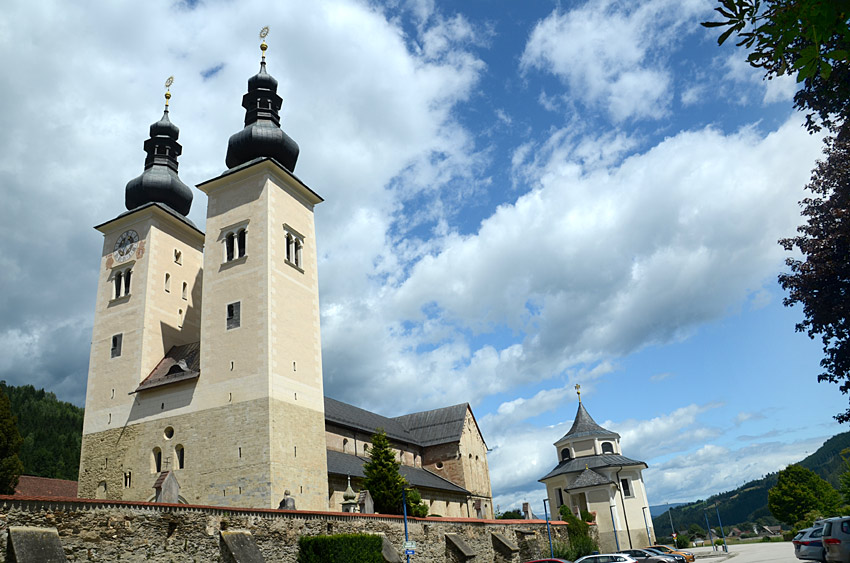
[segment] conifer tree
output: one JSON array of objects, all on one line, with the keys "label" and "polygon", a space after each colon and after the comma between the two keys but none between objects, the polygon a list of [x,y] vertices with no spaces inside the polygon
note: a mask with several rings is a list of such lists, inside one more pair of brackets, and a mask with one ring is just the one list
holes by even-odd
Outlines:
[{"label": "conifer tree", "polygon": [[372,437],[371,460],[364,465],[364,487],[370,492],[376,512],[386,514],[400,514],[402,510],[402,493],[406,482],[399,472],[400,463],[396,459],[384,430],[379,428]]},{"label": "conifer tree", "polygon": [[0,388],[0,494],[13,494],[23,467],[18,455],[22,440],[18,430],[16,417],[12,414],[10,401],[7,395]]}]

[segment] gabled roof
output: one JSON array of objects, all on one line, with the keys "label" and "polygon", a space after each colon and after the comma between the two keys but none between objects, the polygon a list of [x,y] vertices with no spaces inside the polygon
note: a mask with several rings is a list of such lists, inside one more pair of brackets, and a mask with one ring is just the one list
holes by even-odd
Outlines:
[{"label": "gabled roof", "polygon": [[459,441],[464,427],[466,413],[469,408],[468,402],[447,407],[400,416],[393,419],[399,423],[417,438],[420,445],[427,446],[451,442]]},{"label": "gabled roof", "polygon": [[395,419],[388,418],[377,414],[325,396],[325,420],[343,426],[366,432],[370,434],[374,433],[378,428],[382,428],[390,438],[400,441],[419,445],[417,438]]},{"label": "gabled roof", "polygon": [[579,403],[578,409],[572,427],[557,443],[567,439],[573,439],[585,437],[605,437],[620,438],[618,433],[608,430],[598,425],[589,414],[582,403]]},{"label": "gabled roof", "polygon": [[581,457],[562,461],[549,473],[539,480],[540,481],[559,475],[584,471],[586,468],[597,469],[607,467],[622,467],[639,466],[648,467],[645,462],[631,459],[621,455],[611,454],[604,454]]},{"label": "gabled roof", "polygon": [[606,477],[588,468],[586,468],[572,484],[566,489],[569,491],[596,486],[613,484],[613,481]]},{"label": "gabled roof", "polygon": [[156,387],[197,378],[200,374],[200,342],[196,342],[179,346],[172,347],[166,355],[159,363],[131,394]]},{"label": "gabled roof", "polygon": [[[413,486],[448,491],[454,493],[469,495],[469,491],[431,472],[421,468],[401,465],[399,469],[400,474]],[[368,462],[368,458],[343,453],[327,449],[327,463],[328,473],[359,478],[364,478],[363,465]]]},{"label": "gabled roof", "polygon": [[19,478],[14,494],[20,496],[46,497],[65,498],[77,498],[77,481],[22,475]]}]

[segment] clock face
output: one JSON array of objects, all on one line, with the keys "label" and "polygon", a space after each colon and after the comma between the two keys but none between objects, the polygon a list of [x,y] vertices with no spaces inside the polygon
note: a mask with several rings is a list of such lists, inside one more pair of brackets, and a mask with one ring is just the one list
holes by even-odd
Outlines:
[{"label": "clock face", "polygon": [[133,230],[128,230],[120,235],[117,240],[114,247],[113,256],[116,262],[124,262],[131,258],[137,247],[138,246],[139,236],[137,232]]}]

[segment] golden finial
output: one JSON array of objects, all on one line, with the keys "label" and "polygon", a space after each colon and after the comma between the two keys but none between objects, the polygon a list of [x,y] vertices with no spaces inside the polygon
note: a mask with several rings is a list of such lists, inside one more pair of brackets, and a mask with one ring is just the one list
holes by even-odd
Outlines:
[{"label": "golden finial", "polygon": [[269,32],[269,26],[264,26],[259,33],[259,37],[262,41],[260,48],[262,52],[262,60],[265,61],[265,53],[268,47],[265,40]]},{"label": "golden finial", "polygon": [[576,384],[575,387],[578,397],[579,402],[581,405],[581,397],[580,384]]},{"label": "golden finial", "polygon": [[167,110],[171,96],[170,91],[170,87],[174,81],[174,76],[170,76],[166,79],[165,84],[166,91],[165,95],[166,103],[165,101],[166,110]]}]

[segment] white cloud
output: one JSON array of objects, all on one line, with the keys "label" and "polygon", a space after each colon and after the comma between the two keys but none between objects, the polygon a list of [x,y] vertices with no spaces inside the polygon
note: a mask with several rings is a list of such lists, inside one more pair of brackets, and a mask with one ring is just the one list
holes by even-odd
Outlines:
[{"label": "white cloud", "polygon": [[667,64],[668,49],[682,38],[705,11],[704,3],[696,1],[655,0],[634,4],[606,0],[601,2],[588,2],[564,13],[558,8],[536,25],[530,36],[521,60],[524,69],[534,68],[550,72],[559,77],[569,88],[569,95],[582,100],[588,106],[601,106],[616,123],[632,118],[658,119],[668,112],[671,95],[672,76]]}]

